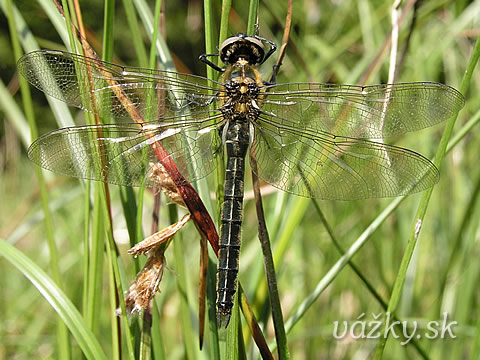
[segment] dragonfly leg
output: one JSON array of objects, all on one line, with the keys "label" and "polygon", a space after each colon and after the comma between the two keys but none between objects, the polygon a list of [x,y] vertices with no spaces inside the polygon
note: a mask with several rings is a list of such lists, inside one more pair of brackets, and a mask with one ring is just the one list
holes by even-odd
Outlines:
[{"label": "dragonfly leg", "polygon": [[276,83],[276,79],[278,71],[279,67],[280,69],[281,64],[276,64],[272,66],[272,73],[270,78],[269,81],[265,81],[262,83],[266,86],[275,85]]},{"label": "dragonfly leg", "polygon": [[208,61],[207,57],[218,56],[220,55],[218,54],[203,54],[199,56],[199,60],[203,62],[214,69],[215,70],[219,72],[225,72],[225,69],[221,68],[209,60]]},{"label": "dragonfly leg", "polygon": [[267,43],[270,45],[270,49],[264,57],[262,61],[259,65],[263,64],[276,50],[277,49],[277,45],[272,41],[262,37],[255,35],[255,38]]}]

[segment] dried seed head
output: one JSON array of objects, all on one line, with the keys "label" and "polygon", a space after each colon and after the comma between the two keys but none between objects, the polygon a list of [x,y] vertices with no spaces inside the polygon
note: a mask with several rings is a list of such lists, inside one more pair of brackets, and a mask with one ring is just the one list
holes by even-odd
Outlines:
[{"label": "dried seed head", "polygon": [[145,239],[128,250],[128,254],[136,256],[144,254],[156,249],[163,243],[167,241],[177,233],[191,218],[191,214],[186,214],[181,220],[150,236]]},{"label": "dried seed head", "polygon": [[166,266],[166,262],[164,254],[165,248],[159,246],[172,238],[191,218],[190,214],[186,214],[181,220],[150,236],[130,249],[128,253],[135,256],[142,254],[147,254],[147,261],[144,267],[137,275],[135,280],[128,290],[125,299],[126,308],[129,315],[140,312],[142,310],[150,312],[152,300],[158,289],[163,275],[163,271]]},{"label": "dried seed head", "polygon": [[151,306],[153,298],[157,291],[161,280],[163,276],[163,272],[165,265],[165,258],[163,254],[163,250],[159,250],[155,251],[149,252],[147,261],[143,269],[138,274],[133,284],[129,288],[125,300],[127,314],[132,315],[141,311],[142,310],[151,311]]},{"label": "dried seed head", "polygon": [[174,203],[183,207],[186,207],[182,197],[179,193],[177,188],[174,182],[170,176],[161,163],[157,162],[158,163],[150,163],[150,170],[148,176],[151,179],[157,184],[159,189],[165,193]]}]

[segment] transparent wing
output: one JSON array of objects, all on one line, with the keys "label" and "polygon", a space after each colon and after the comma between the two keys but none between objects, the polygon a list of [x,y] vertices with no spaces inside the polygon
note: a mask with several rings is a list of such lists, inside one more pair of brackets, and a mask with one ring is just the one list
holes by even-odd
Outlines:
[{"label": "transparent wing", "polygon": [[[199,76],[163,71],[121,66],[66,52],[47,50],[41,50],[26,54],[17,63],[18,71],[33,85],[50,96],[87,111],[96,113],[101,116],[120,119],[124,118],[132,120],[132,112],[137,112],[145,121],[172,118],[184,113],[201,112],[211,105],[214,99],[224,96],[220,84]],[[207,85],[212,83],[213,87]]]},{"label": "transparent wing", "polygon": [[456,113],[463,107],[464,101],[463,96],[455,89],[439,83],[418,82],[364,86],[306,83],[279,84],[265,87],[266,92],[263,96],[263,100],[259,100],[263,112],[271,116],[281,126],[313,133],[320,135],[324,132],[349,137],[372,139],[379,139],[425,128],[444,121]]},{"label": "transparent wing", "polygon": [[368,140],[336,136],[318,131],[298,130],[283,125],[278,119],[262,114],[256,124],[251,156],[256,157],[258,168],[258,177],[282,190],[303,196],[324,199],[350,200],[370,198],[399,196],[421,191],[434,185],[438,180],[438,170],[430,161],[413,151]]},{"label": "transparent wing", "polygon": [[149,123],[141,128],[136,123],[115,125],[83,126],[66,128],[53,131],[42,136],[35,141],[28,150],[28,155],[31,160],[43,168],[62,174],[75,177],[109,182],[113,184],[133,186],[160,187],[162,181],[156,174],[161,158],[164,164],[168,160],[160,157],[155,145],[161,144],[163,148],[168,154],[167,158],[172,159],[180,172],[186,179],[193,181],[206,175],[213,170],[214,166],[212,159],[212,143],[219,143],[215,121],[221,120],[220,116],[210,117],[204,121],[186,122],[179,122],[174,126],[170,123]]},{"label": "transparent wing", "polygon": [[83,126],[56,130],[44,135],[34,142],[29,150],[29,158],[42,167],[68,176],[104,181],[115,184],[138,186],[158,186],[160,179],[154,175],[158,173],[159,155],[154,144],[161,145],[186,179],[193,181],[206,175],[213,169],[212,156],[212,143],[220,144],[216,130],[222,119],[221,113],[214,109],[217,100],[224,94],[218,84],[201,77],[170,72],[120,66],[95,59],[58,51],[42,50],[26,54],[17,64],[19,72],[33,85],[45,93],[69,104],[104,117],[115,119],[128,119],[130,123],[95,126]]}]

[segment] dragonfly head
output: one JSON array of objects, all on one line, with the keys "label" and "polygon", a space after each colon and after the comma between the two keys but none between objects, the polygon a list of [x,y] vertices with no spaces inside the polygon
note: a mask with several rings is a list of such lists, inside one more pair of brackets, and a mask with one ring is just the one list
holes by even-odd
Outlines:
[{"label": "dragonfly head", "polygon": [[240,60],[245,60],[250,65],[261,65],[265,59],[265,50],[262,41],[258,38],[254,37],[250,37],[244,34],[240,34],[233,37],[228,38],[221,44],[219,53],[222,61],[225,65],[232,65],[236,63]]}]

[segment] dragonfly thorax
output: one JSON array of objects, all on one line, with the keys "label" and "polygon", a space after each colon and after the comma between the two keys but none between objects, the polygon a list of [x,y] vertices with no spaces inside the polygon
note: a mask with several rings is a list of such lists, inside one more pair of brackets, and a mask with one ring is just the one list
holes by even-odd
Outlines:
[{"label": "dragonfly thorax", "polygon": [[233,65],[227,68],[222,79],[225,85],[225,100],[222,107],[224,116],[227,120],[238,120],[243,119],[253,121],[258,115],[258,107],[256,101],[260,92],[260,88],[263,84],[260,74],[256,68],[250,65],[244,60],[240,60]]}]

